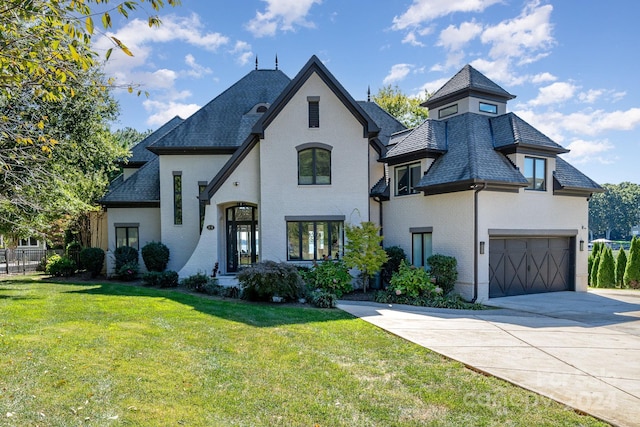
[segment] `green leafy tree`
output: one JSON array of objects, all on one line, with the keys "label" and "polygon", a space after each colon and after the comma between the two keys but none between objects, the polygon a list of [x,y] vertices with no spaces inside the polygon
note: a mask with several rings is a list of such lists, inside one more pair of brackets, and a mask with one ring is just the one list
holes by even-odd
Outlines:
[{"label": "green leafy tree", "polygon": [[640,238],[634,237],[631,242],[631,246],[629,252],[623,280],[624,287],[631,288],[640,288]]},{"label": "green leafy tree", "polygon": [[590,200],[589,205],[589,226],[590,230],[595,236],[604,237],[608,239],[620,239],[625,238],[629,235],[631,227],[640,223],[640,185],[628,182],[624,182],[619,184],[602,184],[607,192],[594,194]]},{"label": "green leafy tree", "polygon": [[428,116],[428,110],[420,105],[427,100],[429,95],[425,92],[424,96],[412,97],[404,94],[398,86],[387,85],[379,90],[377,94],[373,96],[373,100],[381,107],[403,124],[409,128],[412,128],[422,123]]},{"label": "green leafy tree", "polygon": [[616,287],[622,287],[623,285],[624,274],[626,267],[627,261],[627,257],[624,248],[620,248],[620,250],[616,259]]},{"label": "green leafy tree", "polygon": [[603,287],[607,288],[615,286],[615,263],[611,248],[607,247],[602,250],[600,254],[601,260],[598,267],[597,276],[597,287]]},{"label": "green leafy tree", "polygon": [[593,261],[591,267],[589,271],[589,278],[590,280],[589,285],[593,287],[597,287],[598,285],[597,279],[597,275],[601,258],[601,254],[598,252],[593,255]]},{"label": "green leafy tree", "polygon": [[348,267],[359,269],[364,293],[366,291],[370,277],[380,271],[383,265],[389,259],[381,244],[383,237],[379,234],[380,228],[371,222],[363,222],[359,225],[345,225],[345,232],[347,240],[345,246],[345,254],[343,260]]}]

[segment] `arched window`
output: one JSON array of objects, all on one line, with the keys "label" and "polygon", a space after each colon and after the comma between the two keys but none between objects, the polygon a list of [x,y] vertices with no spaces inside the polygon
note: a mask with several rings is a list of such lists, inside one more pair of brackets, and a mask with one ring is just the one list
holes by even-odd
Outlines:
[{"label": "arched window", "polygon": [[324,144],[315,144],[311,145],[305,144],[302,146],[298,147],[298,185],[326,185],[331,184],[331,147]]}]

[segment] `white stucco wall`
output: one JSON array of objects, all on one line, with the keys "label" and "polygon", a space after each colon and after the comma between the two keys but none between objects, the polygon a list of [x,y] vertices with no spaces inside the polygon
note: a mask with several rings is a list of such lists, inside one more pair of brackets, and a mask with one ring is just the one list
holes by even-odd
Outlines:
[{"label": "white stucco wall", "polygon": [[[260,173],[261,193],[260,216],[261,246],[261,259],[283,261],[287,259],[286,216],[343,215],[347,222],[356,223],[369,220],[369,199],[368,140],[363,135],[363,127],[317,75],[313,74],[293,97],[266,130],[265,137],[260,145]],[[298,185],[298,166],[296,145],[316,142],[333,146],[331,154],[331,185]],[[308,128],[308,96],[319,96],[320,128]]]},{"label": "white stucco wall", "polygon": [[[109,208],[107,212],[107,232],[109,244],[107,250],[107,258],[111,257],[115,249],[116,240],[115,231],[116,224],[138,224],[139,244],[139,263],[141,273],[146,271],[140,252],[143,247],[148,243],[154,241],[160,241],[160,208]],[[108,275],[114,274],[114,271],[107,271]]]},{"label": "white stucco wall", "polygon": [[[198,183],[204,181],[208,183],[222,167],[230,157],[230,155],[193,154],[195,155],[160,155],[161,225],[161,241],[169,247],[171,256],[167,269],[180,271],[190,257],[200,239],[199,218]],[[174,217],[173,172],[182,172],[182,189],[183,211],[182,225],[174,225]]]},{"label": "white stucco wall", "polygon": [[[202,233],[198,238],[197,245],[192,254],[184,266],[179,272],[181,279],[200,272],[210,274],[218,261],[220,272],[225,272],[226,258],[226,243],[225,208],[242,203],[258,205],[260,201],[259,194],[260,146],[259,142],[232,173],[222,186],[214,195],[210,202],[206,207],[204,227]],[[213,225],[215,230],[208,230],[206,225]]]}]

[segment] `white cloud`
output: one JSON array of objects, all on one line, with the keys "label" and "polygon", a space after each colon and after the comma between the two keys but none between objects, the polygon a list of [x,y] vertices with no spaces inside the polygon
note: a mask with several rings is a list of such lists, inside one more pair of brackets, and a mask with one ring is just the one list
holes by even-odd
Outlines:
[{"label": "white cloud", "polygon": [[392,29],[397,30],[402,30],[419,27],[439,17],[447,15],[456,12],[481,12],[491,5],[501,2],[503,0],[414,0],[412,5],[400,16],[394,17],[393,22]]},{"label": "white cloud", "polygon": [[550,85],[540,88],[537,97],[529,101],[528,104],[532,106],[551,105],[551,104],[556,105],[572,98],[578,89],[578,87],[570,83],[564,82],[555,82]]},{"label": "white cloud", "polygon": [[452,25],[449,26],[440,33],[439,39],[436,45],[441,46],[450,51],[455,51],[459,50],[471,40],[478,36],[482,32],[483,26],[475,22],[462,22],[459,27]]},{"label": "white cloud", "polygon": [[401,42],[404,44],[409,44],[413,46],[421,47],[425,46],[423,43],[418,40],[414,32],[408,32]]},{"label": "white cloud", "polygon": [[607,140],[593,141],[589,141],[581,139],[574,139],[567,147],[570,151],[561,157],[574,164],[579,164],[597,162],[597,163],[608,164],[613,163],[613,159],[610,152],[615,146]]},{"label": "white cloud", "polygon": [[159,126],[164,124],[177,115],[184,119],[185,119],[201,108],[200,105],[179,103],[174,101],[170,101],[166,102],[150,100],[145,100],[143,103],[144,108],[151,114],[145,123],[150,126]]},{"label": "white cloud", "polygon": [[267,3],[265,12],[256,11],[256,16],[246,24],[246,29],[252,33],[255,37],[274,36],[278,30],[283,31],[295,31],[296,26],[311,28],[315,28],[315,24],[306,19],[313,4],[320,4],[322,0],[262,0]]},{"label": "white cloud", "polygon": [[517,75],[512,69],[512,62],[507,58],[502,58],[492,61],[484,59],[477,59],[471,62],[472,66],[484,74],[493,81],[512,86],[523,84],[527,79],[527,75]]},{"label": "white cloud", "polygon": [[449,79],[450,78],[442,78],[440,79],[428,82],[422,85],[420,88],[419,94],[422,95],[426,91],[431,94],[433,93],[442,87]]},{"label": "white cloud", "polygon": [[553,7],[549,5],[540,6],[538,0],[534,0],[529,3],[518,17],[504,21],[494,26],[486,27],[481,36],[482,43],[491,45],[489,56],[494,59],[501,58],[518,58],[522,64],[535,61],[547,55],[546,51],[552,47],[555,41],[552,35],[552,27],[550,18]]},{"label": "white cloud", "polygon": [[406,77],[410,73],[414,66],[410,64],[400,63],[402,64],[397,64],[393,65],[388,75],[384,78],[383,83],[385,85],[400,81]]},{"label": "white cloud", "polygon": [[537,84],[545,83],[555,81],[557,80],[557,77],[547,72],[542,72],[544,73],[537,74],[532,77],[531,80],[532,83]]},{"label": "white cloud", "polygon": [[234,46],[232,50],[229,51],[233,54],[238,56],[236,60],[241,66],[247,64],[254,55],[251,49],[253,49],[249,43],[242,41],[237,41]]},{"label": "white cloud", "polygon": [[194,56],[191,54],[187,54],[185,57],[185,63],[191,68],[186,72],[190,77],[199,78],[210,73],[211,75],[212,71],[210,68],[199,65],[196,61]]}]

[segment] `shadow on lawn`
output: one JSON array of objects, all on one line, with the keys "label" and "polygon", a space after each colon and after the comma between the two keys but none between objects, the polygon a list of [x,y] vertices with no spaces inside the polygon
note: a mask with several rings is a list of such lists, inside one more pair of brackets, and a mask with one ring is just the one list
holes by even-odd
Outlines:
[{"label": "shadow on lawn", "polygon": [[307,305],[297,304],[282,304],[251,302],[243,300],[223,298],[191,293],[181,289],[161,289],[133,284],[96,282],[92,283],[54,280],[45,279],[42,281],[62,285],[86,286],[86,288],[67,291],[69,293],[79,294],[158,298],[165,298],[172,301],[189,306],[200,312],[213,316],[258,327],[269,327],[292,324],[299,324],[340,320],[353,319],[351,315],[337,309],[318,309]]}]

